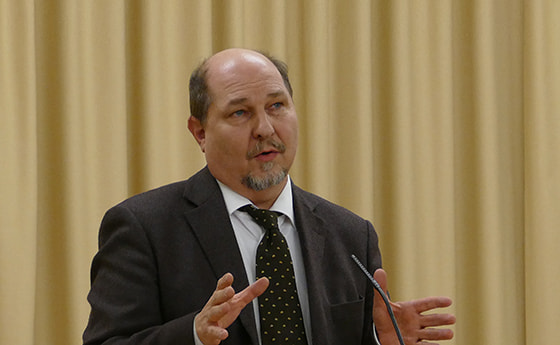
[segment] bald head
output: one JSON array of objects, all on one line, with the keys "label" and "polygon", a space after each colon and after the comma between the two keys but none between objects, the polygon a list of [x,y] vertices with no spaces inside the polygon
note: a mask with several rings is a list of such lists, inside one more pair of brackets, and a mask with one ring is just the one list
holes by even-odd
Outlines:
[{"label": "bald head", "polygon": [[206,65],[209,72],[214,70],[218,73],[227,73],[234,72],[236,68],[243,65],[268,66],[273,63],[266,56],[261,53],[251,50],[239,48],[231,48],[219,52],[212,56],[206,60]]},{"label": "bald head", "polygon": [[213,75],[230,75],[234,79],[236,74],[243,73],[243,68],[257,68],[262,67],[263,71],[269,70],[270,65],[273,65],[282,78],[285,86],[291,97],[293,93],[288,76],[288,69],[285,63],[266,54],[251,50],[238,48],[233,48],[218,52],[204,61],[195,69],[191,75],[189,87],[190,95],[190,103],[191,115],[196,118],[202,123],[205,123],[208,110],[212,101],[211,79]]}]

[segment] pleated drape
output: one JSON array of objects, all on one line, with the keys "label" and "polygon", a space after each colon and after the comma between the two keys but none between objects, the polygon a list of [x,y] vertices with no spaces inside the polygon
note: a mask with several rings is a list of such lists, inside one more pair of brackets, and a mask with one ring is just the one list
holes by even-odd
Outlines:
[{"label": "pleated drape", "polygon": [[186,178],[204,166],[204,158],[187,129],[189,73],[205,57],[227,47],[246,47],[268,52],[288,62],[300,127],[300,146],[291,175],[297,184],[371,219],[379,234],[392,297],[399,300],[442,294],[455,299],[451,311],[457,315],[456,338],[447,344],[537,345],[557,343],[555,327],[560,319],[560,253],[560,175],[560,2],[541,0],[486,1],[246,0],[183,1],[67,0],[0,0],[0,344],[77,344],[88,317],[89,267],[97,246],[97,228],[105,210],[126,197],[157,186]]},{"label": "pleated drape", "polygon": [[523,95],[524,115],[523,127],[525,136],[524,145],[524,170],[525,174],[524,203],[524,268],[523,275],[525,286],[525,324],[527,339],[531,340],[530,344],[552,344],[556,342],[554,333],[555,325],[560,318],[560,306],[558,294],[560,290],[560,269],[554,264],[559,260],[560,231],[560,184],[559,180],[560,162],[560,96],[560,50],[558,41],[554,38],[560,31],[560,2],[548,1],[526,2],[524,9],[525,28],[524,33],[524,91]]}]

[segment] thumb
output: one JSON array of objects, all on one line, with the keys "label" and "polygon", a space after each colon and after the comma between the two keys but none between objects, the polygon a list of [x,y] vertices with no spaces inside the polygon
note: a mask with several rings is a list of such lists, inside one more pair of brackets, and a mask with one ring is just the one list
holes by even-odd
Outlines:
[{"label": "thumb", "polygon": [[[382,297],[375,288],[373,308],[373,316],[375,327],[378,332],[378,335],[385,339],[389,334],[392,340],[393,335],[393,331],[392,324],[389,313],[387,309],[384,301]],[[377,269],[374,273],[374,278],[378,283],[383,291],[387,294],[387,276],[386,272],[382,269]],[[391,342],[383,341],[381,343],[393,343],[391,339]]]},{"label": "thumb", "polygon": [[388,288],[387,283],[387,275],[386,273],[382,268],[378,269],[374,272],[374,278],[379,284],[384,292],[387,293]]}]

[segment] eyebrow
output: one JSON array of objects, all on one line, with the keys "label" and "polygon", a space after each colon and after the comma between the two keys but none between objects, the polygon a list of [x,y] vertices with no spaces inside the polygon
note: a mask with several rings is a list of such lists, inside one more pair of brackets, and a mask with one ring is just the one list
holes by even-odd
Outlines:
[{"label": "eyebrow", "polygon": [[[235,98],[231,100],[228,102],[228,106],[237,105],[245,103],[248,99],[247,97],[241,97],[239,98]],[[277,90],[279,91],[270,92],[272,93],[267,94],[267,98],[275,98],[281,96],[285,94],[285,91],[281,90]]]},{"label": "eyebrow", "polygon": [[277,90],[279,91],[272,92],[267,95],[268,98],[275,98],[281,96],[285,94],[285,91],[283,90]]},{"label": "eyebrow", "polygon": [[246,102],[247,100],[246,96],[241,98],[237,98],[233,99],[228,102],[228,106],[242,104]]}]

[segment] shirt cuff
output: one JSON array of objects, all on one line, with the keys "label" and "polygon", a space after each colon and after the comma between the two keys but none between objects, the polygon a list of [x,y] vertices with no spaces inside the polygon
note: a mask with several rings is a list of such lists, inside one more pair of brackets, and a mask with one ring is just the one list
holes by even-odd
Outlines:
[{"label": "shirt cuff", "polygon": [[197,333],[196,330],[196,320],[193,320],[193,334],[195,345],[204,345],[199,338]]},{"label": "shirt cuff", "polygon": [[[373,329],[374,341],[374,345],[381,345],[378,338],[377,332],[375,326],[375,324],[373,324]],[[196,334],[195,332],[195,336],[196,338]]]}]

